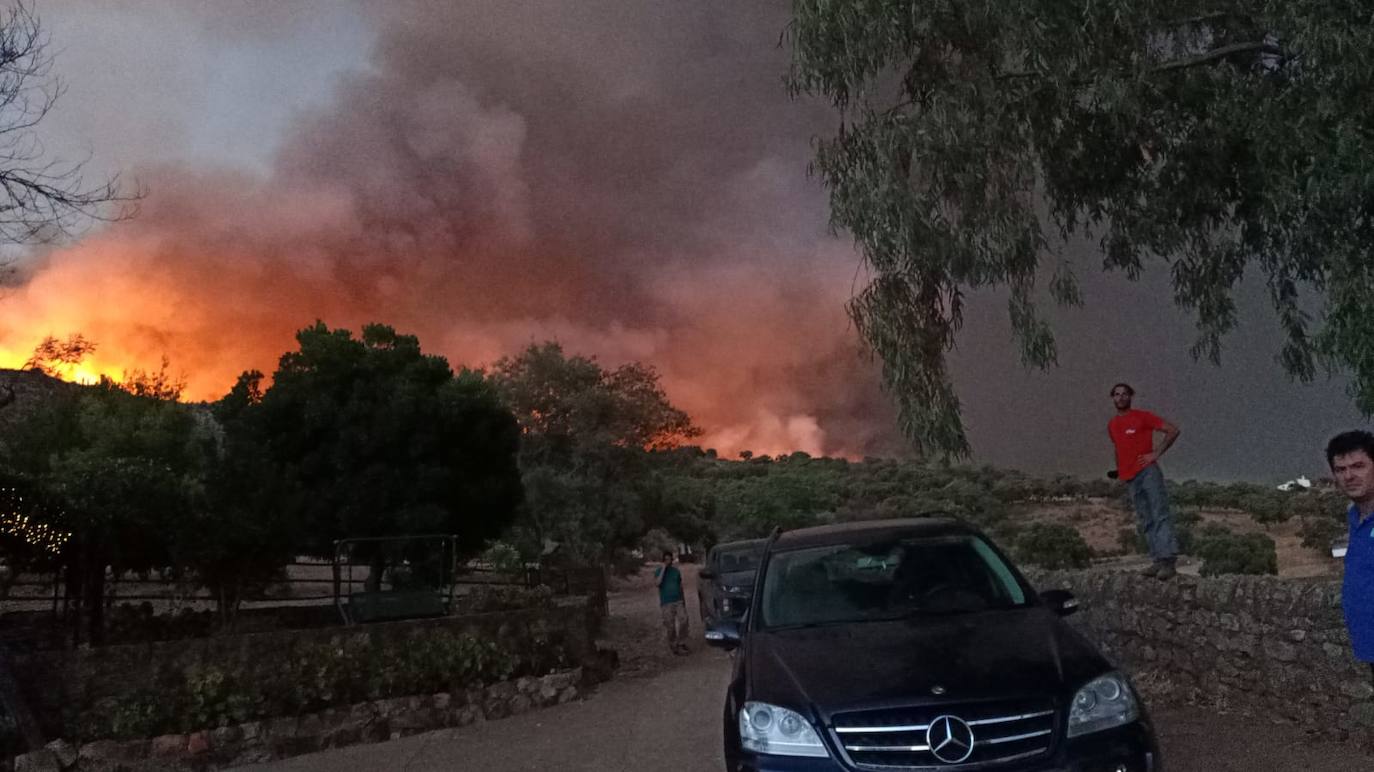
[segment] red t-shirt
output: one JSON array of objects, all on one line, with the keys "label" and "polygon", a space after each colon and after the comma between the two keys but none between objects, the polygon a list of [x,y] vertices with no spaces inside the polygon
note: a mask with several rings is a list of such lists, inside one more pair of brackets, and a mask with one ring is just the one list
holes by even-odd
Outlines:
[{"label": "red t-shirt", "polygon": [[1153,433],[1164,428],[1163,420],[1149,411],[1132,409],[1111,419],[1108,426],[1108,431],[1116,451],[1118,475],[1120,480],[1125,481],[1132,479],[1142,470],[1138,456],[1153,452]]}]

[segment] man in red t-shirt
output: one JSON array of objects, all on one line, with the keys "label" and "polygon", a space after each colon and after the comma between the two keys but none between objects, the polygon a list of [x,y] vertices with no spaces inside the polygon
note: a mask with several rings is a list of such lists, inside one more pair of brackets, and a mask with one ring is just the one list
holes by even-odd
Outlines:
[{"label": "man in red t-shirt", "polygon": [[[1118,414],[1109,422],[1108,432],[1116,451],[1117,477],[1129,483],[1130,495],[1138,517],[1139,529],[1146,540],[1153,563],[1143,574],[1167,580],[1176,575],[1177,540],[1163,475],[1157,463],[1158,458],[1174,443],[1180,432],[1175,425],[1150,412],[1132,408],[1134,389],[1126,383],[1117,383],[1110,393]],[[1154,435],[1157,431],[1166,435],[1158,448],[1154,448]]]}]

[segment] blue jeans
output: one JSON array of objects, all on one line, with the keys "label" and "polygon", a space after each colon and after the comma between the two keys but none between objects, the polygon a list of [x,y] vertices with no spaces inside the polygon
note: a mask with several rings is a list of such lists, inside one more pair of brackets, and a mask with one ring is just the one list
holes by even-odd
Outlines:
[{"label": "blue jeans", "polygon": [[1156,560],[1174,559],[1178,553],[1178,545],[1162,472],[1156,464],[1150,464],[1129,481],[1129,492],[1137,514],[1139,531],[1145,538],[1151,557]]}]

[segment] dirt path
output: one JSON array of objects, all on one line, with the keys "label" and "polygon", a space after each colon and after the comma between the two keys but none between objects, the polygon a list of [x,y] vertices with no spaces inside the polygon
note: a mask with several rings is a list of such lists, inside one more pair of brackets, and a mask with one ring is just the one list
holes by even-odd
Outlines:
[{"label": "dirt path", "polygon": [[[721,700],[729,675],[729,657],[700,644],[701,624],[695,613],[695,573],[689,565],[684,572],[694,642],[691,656],[673,657],[663,642],[651,583],[645,576],[617,584],[604,643],[620,650],[622,671],[588,700],[460,729],[438,731],[381,744],[353,746],[250,768],[244,771],[323,772],[338,770],[479,770],[486,772],[628,772],[649,767],[668,772],[719,772],[721,768]],[[1169,772],[1350,772],[1374,768],[1374,759],[1352,745],[1311,742],[1296,728],[1195,708],[1163,708],[1156,705],[1153,711]]]},{"label": "dirt path", "polygon": [[[681,658],[672,655],[666,645],[653,578],[648,569],[636,576],[615,580],[612,585],[610,599],[610,617],[606,624],[600,644],[618,651],[620,665],[617,678],[640,679],[650,677],[675,666]],[[696,603],[696,565],[681,565],[689,620],[689,645],[695,654],[705,648],[702,638],[703,630]]]}]

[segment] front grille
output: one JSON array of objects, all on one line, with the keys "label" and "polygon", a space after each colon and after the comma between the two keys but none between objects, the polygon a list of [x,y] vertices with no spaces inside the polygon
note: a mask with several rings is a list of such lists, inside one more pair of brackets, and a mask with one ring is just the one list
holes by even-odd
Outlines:
[{"label": "front grille", "polygon": [[[988,766],[1037,758],[1049,753],[1055,736],[1056,712],[1048,700],[1004,700],[991,702],[944,704],[836,714],[832,723],[837,740],[854,765],[870,768],[954,769]],[[973,740],[966,752],[961,745],[965,728]],[[954,744],[944,743],[950,728],[956,736]],[[944,716],[954,720],[947,723]]]}]

